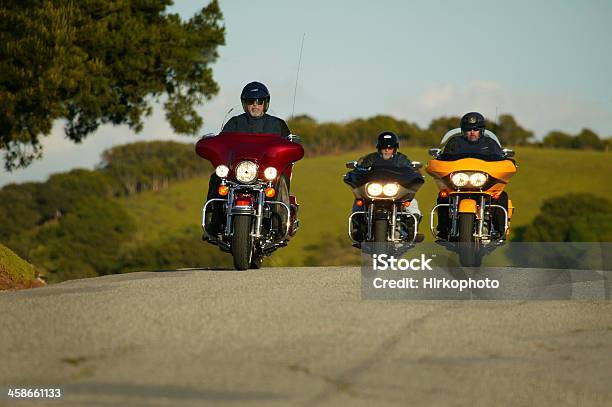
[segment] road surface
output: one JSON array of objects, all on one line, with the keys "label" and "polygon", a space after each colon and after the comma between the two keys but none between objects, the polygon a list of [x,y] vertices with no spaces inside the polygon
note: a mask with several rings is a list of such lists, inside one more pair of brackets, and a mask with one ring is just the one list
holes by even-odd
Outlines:
[{"label": "road surface", "polygon": [[342,267],[314,268],[267,268],[256,271],[189,270],[170,272],[143,272],[72,281],[37,289],[0,293],[0,387],[5,394],[8,388],[61,388],[63,397],[59,400],[12,400],[0,393],[0,405],[105,406],[295,405],[302,406],[440,405],[612,406],[612,302],[604,301],[361,301],[359,268]]}]

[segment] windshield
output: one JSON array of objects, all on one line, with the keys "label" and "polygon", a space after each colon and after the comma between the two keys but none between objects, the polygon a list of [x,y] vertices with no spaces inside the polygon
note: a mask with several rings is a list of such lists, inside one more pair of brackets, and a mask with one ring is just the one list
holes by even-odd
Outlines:
[{"label": "windshield", "polygon": [[485,130],[484,134],[478,142],[468,142],[466,138],[462,136],[461,128],[457,128],[450,131],[445,134],[441,141],[442,153],[438,156],[438,160],[451,161],[467,158],[475,158],[487,161],[498,161],[506,159],[501,147],[499,140],[495,134],[488,130]]},{"label": "windshield", "polygon": [[[456,128],[447,132],[443,137],[440,143],[441,146],[444,146],[452,137],[461,136],[462,132],[460,128]],[[502,147],[500,142],[498,138],[494,133],[489,130],[485,129],[485,133],[484,136],[490,138],[496,142],[499,146],[500,148]]]}]

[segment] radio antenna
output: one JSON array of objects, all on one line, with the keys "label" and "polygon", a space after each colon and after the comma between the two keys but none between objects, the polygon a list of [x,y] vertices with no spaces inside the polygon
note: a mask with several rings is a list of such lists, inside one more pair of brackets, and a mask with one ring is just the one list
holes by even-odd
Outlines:
[{"label": "radio antenna", "polygon": [[300,51],[299,56],[298,65],[295,84],[293,102],[293,106],[292,110],[291,119],[293,119],[295,108],[296,97],[300,68],[301,64],[302,54],[304,43],[305,35],[305,31],[303,34]]}]

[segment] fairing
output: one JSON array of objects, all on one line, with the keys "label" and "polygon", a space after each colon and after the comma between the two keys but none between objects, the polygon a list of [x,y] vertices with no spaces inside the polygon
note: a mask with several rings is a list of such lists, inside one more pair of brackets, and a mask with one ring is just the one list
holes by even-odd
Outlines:
[{"label": "fairing", "polygon": [[223,132],[216,136],[201,138],[196,145],[197,154],[211,162],[214,167],[223,164],[228,166],[231,174],[238,163],[244,160],[250,160],[256,162],[259,166],[259,177],[263,178],[264,169],[271,166],[275,167],[278,171],[290,176],[291,164],[301,159],[304,155],[303,147],[299,143],[292,142],[275,134],[261,134],[230,132]]},{"label": "fairing", "polygon": [[[400,187],[398,194],[392,199],[399,200],[411,200],[424,182],[422,175],[410,167],[375,167],[370,170],[358,169],[351,171],[345,175],[344,182],[351,187],[354,193],[357,198],[366,198],[370,199],[365,192],[366,185],[372,182],[382,183],[399,183]],[[374,199],[386,199],[382,197]]]},{"label": "fairing", "polygon": [[[475,158],[465,158],[453,161],[432,160],[426,165],[426,170],[434,179],[438,187],[441,191],[453,192],[457,189],[450,183],[449,179],[451,174],[457,172],[483,172],[489,175],[489,181],[484,185],[483,192],[494,194],[500,193],[513,175],[516,173],[516,166],[513,161],[509,160],[493,161],[488,161]],[[465,188],[463,192],[475,192],[474,188]]]}]

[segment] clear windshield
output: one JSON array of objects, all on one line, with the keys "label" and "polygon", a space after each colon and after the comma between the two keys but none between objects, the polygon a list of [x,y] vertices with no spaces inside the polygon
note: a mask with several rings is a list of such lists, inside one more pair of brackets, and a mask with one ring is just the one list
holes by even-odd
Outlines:
[{"label": "clear windshield", "polygon": [[489,130],[485,130],[484,135],[476,142],[470,142],[463,136],[460,127],[449,131],[443,137],[441,143],[442,153],[437,158],[444,161],[453,161],[465,158],[475,158],[487,161],[498,161],[506,159],[505,155],[502,150],[501,144],[495,134]]},{"label": "clear windshield", "polygon": [[[457,136],[461,136],[462,132],[460,128],[456,128],[447,132],[443,137],[440,143],[441,146],[444,146],[450,138]],[[489,130],[485,130],[485,132],[484,136],[493,139],[500,147],[501,148],[502,147],[500,142],[498,138],[494,133]]]}]

